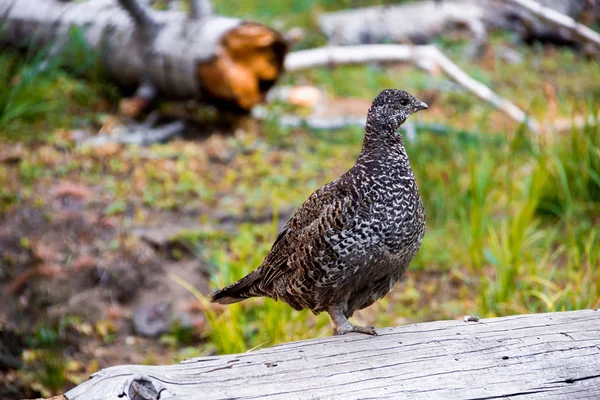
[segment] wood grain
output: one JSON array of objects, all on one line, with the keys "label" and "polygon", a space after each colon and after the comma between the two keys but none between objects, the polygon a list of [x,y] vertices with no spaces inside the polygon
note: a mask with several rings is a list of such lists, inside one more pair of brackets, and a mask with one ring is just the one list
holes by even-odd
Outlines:
[{"label": "wood grain", "polygon": [[191,359],[175,365],[159,366],[118,366],[99,371],[91,379],[64,394],[68,400],[130,399],[132,382],[147,388],[146,393],[158,393],[162,400],[175,397],[179,399],[367,399],[382,398],[405,399],[488,399],[507,398],[530,399],[600,399],[600,312],[593,309],[569,312],[523,315],[481,320],[477,322],[439,321],[378,330],[381,335],[373,337],[357,334],[292,342],[249,353]]}]

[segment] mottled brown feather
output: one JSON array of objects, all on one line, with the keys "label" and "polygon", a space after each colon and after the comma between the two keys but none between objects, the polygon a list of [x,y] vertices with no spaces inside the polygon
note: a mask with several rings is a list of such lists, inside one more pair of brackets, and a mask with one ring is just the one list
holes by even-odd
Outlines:
[{"label": "mottled brown feather", "polygon": [[347,320],[355,310],[366,307],[385,295],[402,275],[419,248],[425,230],[425,212],[398,128],[411,114],[428,107],[405,91],[387,90],[378,95],[368,113],[363,148],[354,166],[339,178],[315,191],[288,221],[259,268],[237,282],[213,294],[212,301],[228,303],[255,296],[265,296],[284,301],[296,309],[308,308],[316,313],[326,310],[333,317],[337,334],[352,331],[374,334],[374,330],[350,325]]}]

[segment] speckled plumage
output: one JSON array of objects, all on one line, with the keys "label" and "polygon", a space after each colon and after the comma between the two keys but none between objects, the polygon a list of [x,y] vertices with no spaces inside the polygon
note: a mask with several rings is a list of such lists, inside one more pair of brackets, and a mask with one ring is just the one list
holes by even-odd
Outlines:
[{"label": "speckled plumage", "polygon": [[340,177],[317,190],[305,201],[287,223],[260,266],[244,278],[212,294],[212,302],[227,304],[260,295],[284,301],[297,310],[307,308],[316,313],[327,311],[334,322],[334,333],[358,332],[376,334],[372,327],[353,326],[347,320],[354,312],[370,305],[387,294],[402,275],[419,248],[425,231],[425,212],[403,143],[402,135],[396,130],[412,113],[428,108],[425,104],[404,91],[388,89],[383,91],[377,96],[368,112],[363,148],[354,166]]}]

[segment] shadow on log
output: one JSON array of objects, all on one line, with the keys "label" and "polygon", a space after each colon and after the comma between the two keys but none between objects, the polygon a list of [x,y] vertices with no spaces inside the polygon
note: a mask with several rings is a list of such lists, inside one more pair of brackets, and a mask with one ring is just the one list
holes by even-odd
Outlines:
[{"label": "shadow on log", "polygon": [[[0,0],[0,43],[26,48],[38,48],[50,45],[53,53],[59,52],[68,40],[73,27],[83,28],[82,33],[91,48],[100,52],[103,67],[109,76],[120,85],[141,88],[138,92],[138,102],[150,101],[156,92],[168,98],[179,99],[201,98],[237,109],[248,110],[263,100],[266,93],[274,84],[282,73],[287,44],[278,32],[259,24],[211,14],[211,10],[195,10],[192,16],[176,11],[154,11],[139,0],[90,0],[83,2],[67,2],[56,0]],[[133,104],[139,108],[145,104]]]},{"label": "shadow on log", "polygon": [[191,359],[175,365],[159,366],[118,366],[99,371],[89,380],[69,391],[63,397],[69,400],[166,399],[256,399],[260,398],[279,399],[299,398],[304,399],[350,399],[383,398],[406,399],[494,399],[521,396],[528,399],[600,399],[600,312],[595,309],[569,312],[523,315],[481,320],[477,322],[439,321],[378,330],[380,336],[373,337],[357,334],[293,342],[249,353]]}]

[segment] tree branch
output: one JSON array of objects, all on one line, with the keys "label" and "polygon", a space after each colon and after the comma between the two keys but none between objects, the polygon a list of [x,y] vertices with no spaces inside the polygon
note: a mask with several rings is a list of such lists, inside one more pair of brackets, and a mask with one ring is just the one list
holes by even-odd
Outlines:
[{"label": "tree branch", "polygon": [[432,46],[423,53],[423,58],[428,59],[435,60],[440,69],[453,80],[481,99],[489,103],[506,114],[514,120],[520,123],[526,123],[531,130],[537,133],[540,131],[539,124],[533,119],[528,118],[524,111],[510,101],[500,96],[494,92],[484,84],[472,78],[457,65],[448,58],[437,48]]},{"label": "tree branch", "polygon": [[119,104],[119,110],[121,114],[131,118],[137,118],[152,102],[157,96],[158,92],[155,86],[148,80],[142,82],[132,97],[122,99]]},{"label": "tree branch", "polygon": [[153,33],[157,29],[158,23],[152,16],[147,7],[138,0],[118,0],[119,4],[128,12],[135,22],[137,26],[148,33]]},{"label": "tree branch", "polygon": [[147,122],[141,123],[135,123],[125,126],[119,127],[112,135],[102,134],[90,137],[84,137],[77,140],[81,146],[100,147],[111,143],[124,144],[128,144],[144,146],[164,142],[173,137],[183,132],[186,124],[182,121],[176,121],[157,127],[152,127],[158,117],[158,113],[149,115]]},{"label": "tree branch", "polygon": [[195,19],[201,19],[209,17],[213,15],[213,8],[212,4],[210,0],[190,0],[191,16]]},{"label": "tree branch", "polygon": [[533,14],[537,17],[555,26],[563,28],[567,30],[576,37],[585,42],[593,44],[595,46],[600,47],[600,34],[584,25],[579,23],[572,18],[553,9],[546,7],[534,0],[504,0],[508,3],[511,3],[525,9]]},{"label": "tree branch", "polygon": [[321,66],[327,66],[349,64],[357,64],[373,62],[410,62],[433,74],[437,70],[441,70],[457,83],[483,100],[491,104],[519,123],[526,123],[531,130],[537,133],[541,129],[536,121],[527,117],[523,111],[513,103],[496,94],[487,86],[471,77],[442,53],[438,48],[433,45],[414,46],[410,45],[359,45],[355,46],[333,46],[293,52],[286,57],[285,66],[286,71],[296,71]]},{"label": "tree branch", "polygon": [[[252,109],[251,114],[253,118],[262,121],[273,119],[277,121],[278,125],[284,128],[306,128],[310,130],[324,130],[328,131],[342,129],[349,127],[355,127],[364,129],[366,122],[366,116],[347,115],[324,117],[311,115],[307,116],[302,116],[291,114],[284,114],[280,115],[271,113],[265,107],[257,106]],[[436,123],[425,123],[408,121],[401,125],[399,129],[405,136],[407,140],[413,142],[416,138],[416,132],[422,130],[426,130],[439,135],[452,133],[455,131],[448,126]]]}]

